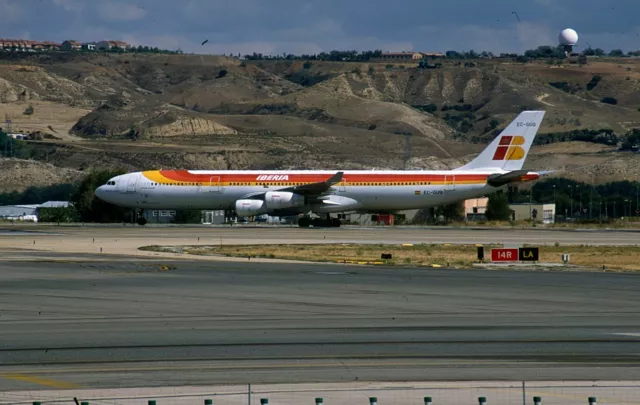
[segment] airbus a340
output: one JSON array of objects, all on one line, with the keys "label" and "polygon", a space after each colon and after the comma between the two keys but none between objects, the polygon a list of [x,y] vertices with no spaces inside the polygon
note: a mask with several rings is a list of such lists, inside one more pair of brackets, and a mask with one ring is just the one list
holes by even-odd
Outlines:
[{"label": "airbus a340", "polygon": [[[265,214],[280,216],[305,214],[298,222],[300,226],[319,225],[339,226],[339,220],[331,217],[330,213],[361,212],[379,213],[431,207],[490,194],[511,183],[531,181],[539,179],[539,173],[521,169],[544,116],[545,111],[524,111],[473,160],[464,166],[448,171],[330,170],[317,171],[303,170],[228,171],[190,170],[160,170],[136,172],[113,177],[94,192],[100,199],[121,206],[139,209],[141,214],[143,209],[207,209],[235,211],[240,218]],[[143,216],[139,215],[138,223],[142,224],[146,222]],[[311,214],[317,214],[321,217],[312,219]]]}]

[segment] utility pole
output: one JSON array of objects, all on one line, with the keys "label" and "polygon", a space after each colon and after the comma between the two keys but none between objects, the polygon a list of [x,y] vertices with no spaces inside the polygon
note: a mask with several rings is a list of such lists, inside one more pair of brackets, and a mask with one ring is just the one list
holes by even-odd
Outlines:
[{"label": "utility pole", "polygon": [[637,182],[636,184],[636,215],[637,217],[640,212],[640,209],[638,209],[638,189],[640,186]]},{"label": "utility pole", "polygon": [[12,127],[12,122],[7,112],[5,115],[5,120],[7,131],[7,137],[8,135],[6,147],[8,150],[8,154],[4,155],[11,158],[13,154],[12,148],[13,144],[13,140],[12,135],[13,134]]},{"label": "utility pole", "polygon": [[593,204],[593,189],[594,187],[592,182],[591,186],[590,195],[589,212],[589,216],[590,220],[592,218]]},{"label": "utility pole", "polygon": [[579,216],[582,217],[582,200],[581,196],[582,196],[580,191],[580,187],[581,186],[577,185],[577,190],[579,197]]},{"label": "utility pole", "polygon": [[569,186],[570,190],[570,203],[571,215],[572,213],[571,218],[573,218],[573,188],[570,184]]}]

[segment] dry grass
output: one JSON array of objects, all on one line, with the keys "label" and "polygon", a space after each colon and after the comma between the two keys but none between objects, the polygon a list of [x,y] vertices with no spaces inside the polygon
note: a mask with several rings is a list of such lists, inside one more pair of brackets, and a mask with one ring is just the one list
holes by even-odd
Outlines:
[{"label": "dry grass", "polygon": [[[78,140],[82,139],[69,134],[70,129],[80,118],[90,112],[90,110],[47,101],[34,100],[27,102],[4,103],[0,104],[0,109],[13,121],[13,131],[17,133],[28,133],[38,131],[49,134],[67,141]],[[33,107],[35,112],[31,115],[22,114],[30,103]]]},{"label": "dry grass", "polygon": [[464,222],[453,222],[449,226],[468,228],[480,227],[487,228],[500,228],[523,229],[536,227],[542,229],[565,229],[569,230],[598,229],[640,229],[640,217],[625,217],[625,219],[610,220],[611,222],[593,223],[568,222],[564,223],[560,222],[551,224],[543,224],[539,222],[534,226],[531,222],[526,220],[511,221],[486,221]]},{"label": "dry grass", "polygon": [[[426,244],[410,245],[369,245],[347,244],[321,244],[319,245],[268,245],[226,246],[186,246],[177,248],[187,254],[204,255],[223,255],[233,257],[254,257],[324,262],[348,262],[399,265],[445,266],[461,268],[470,266],[477,261],[476,245],[430,245]],[[638,259],[640,255],[640,247],[636,246],[548,246],[540,247],[540,263],[562,263],[561,255],[568,252],[571,256],[571,264],[590,269],[602,269],[603,264],[610,270],[640,270]],[[176,247],[149,246],[141,249],[147,250],[176,252]],[[393,255],[392,260],[381,260],[381,253],[389,253]],[[485,258],[489,258],[491,246],[485,246]]]}]

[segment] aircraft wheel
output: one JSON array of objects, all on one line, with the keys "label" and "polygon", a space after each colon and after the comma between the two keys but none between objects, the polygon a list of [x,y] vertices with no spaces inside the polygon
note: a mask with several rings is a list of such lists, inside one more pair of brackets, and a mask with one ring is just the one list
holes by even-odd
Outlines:
[{"label": "aircraft wheel", "polygon": [[326,221],[325,221],[320,218],[315,218],[311,220],[311,225],[314,227],[321,227],[326,226]]},{"label": "aircraft wheel", "polygon": [[301,227],[305,227],[303,228],[309,227],[311,223],[311,219],[308,217],[303,217],[298,220],[298,226]]},{"label": "aircraft wheel", "polygon": [[146,224],[147,223],[147,219],[144,216],[144,209],[140,209],[135,211],[136,213],[136,222],[140,225],[142,226]]},{"label": "aircraft wheel", "polygon": [[335,218],[331,218],[331,223],[329,224],[333,227],[340,227],[341,225],[341,221],[339,219]]}]

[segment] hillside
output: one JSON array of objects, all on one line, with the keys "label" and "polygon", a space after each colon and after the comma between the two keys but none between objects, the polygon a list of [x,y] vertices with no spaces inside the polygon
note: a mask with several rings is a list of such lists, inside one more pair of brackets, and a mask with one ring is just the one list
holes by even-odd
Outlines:
[{"label": "hillside", "polygon": [[[418,69],[415,64],[278,61],[242,61],[218,56],[141,54],[89,54],[59,53],[48,55],[1,55],[0,65],[0,110],[13,120],[13,132],[41,132],[52,136],[31,143],[34,159],[45,160],[63,169],[86,170],[97,167],[120,167],[130,170],[161,168],[388,168],[403,168],[405,139],[411,138],[413,168],[453,168],[470,159],[501,128],[523,109],[546,109],[541,135],[578,129],[611,129],[621,135],[640,124],[640,62],[630,58],[591,60],[586,66],[480,60],[471,66],[447,60],[440,69]],[[639,155],[617,152],[615,146],[563,142],[537,147],[527,165],[532,169],[556,170],[564,176],[597,182],[624,179],[640,174]],[[608,96],[616,99],[616,105],[600,102]],[[31,115],[22,114],[30,104],[35,112]],[[16,187],[5,183],[0,188]]]}]

